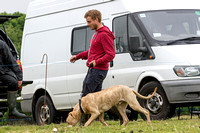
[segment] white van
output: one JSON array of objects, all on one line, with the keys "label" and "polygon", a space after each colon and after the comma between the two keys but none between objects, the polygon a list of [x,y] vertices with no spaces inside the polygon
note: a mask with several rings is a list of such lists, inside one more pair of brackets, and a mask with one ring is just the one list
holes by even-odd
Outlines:
[{"label": "white van", "polygon": [[[121,84],[126,85],[138,91],[143,95],[148,95],[153,92],[154,88],[159,87],[156,94],[151,100],[143,100],[139,99],[140,104],[150,110],[151,119],[164,119],[172,117],[176,106],[194,105],[200,103],[200,5],[198,0],[183,1],[166,0],[163,1],[159,0],[150,1],[146,0],[133,1],[135,0],[34,0],[28,7],[24,30],[21,53],[21,61],[23,66],[24,80],[33,80],[33,84],[25,87],[22,92],[22,96],[24,100],[21,104],[23,112],[32,112],[34,118],[38,124],[55,122],[61,115],[63,118],[62,111],[70,111],[78,101],[82,87],[82,83],[87,71],[86,60],[81,60],[71,64],[69,60],[71,56],[86,50],[89,48],[89,40],[94,32],[89,29],[84,18],[84,14],[91,9],[96,9],[102,12],[103,17],[102,22],[112,30],[116,38],[114,42],[116,50],[116,55],[114,59],[110,64],[108,75],[103,84],[103,88]],[[46,92],[46,107],[44,107],[45,81],[45,73],[46,63],[40,63],[44,54],[48,55],[47,83]]]}]

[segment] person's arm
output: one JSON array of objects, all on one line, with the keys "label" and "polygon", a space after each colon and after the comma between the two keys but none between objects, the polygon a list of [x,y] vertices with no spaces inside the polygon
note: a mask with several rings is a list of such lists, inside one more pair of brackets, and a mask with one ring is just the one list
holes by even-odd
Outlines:
[{"label": "person's arm", "polygon": [[13,72],[16,76],[18,80],[18,81],[22,81],[23,80],[23,76],[22,72],[19,67],[19,66],[13,56],[8,46],[6,45],[8,44],[5,44],[3,45],[4,49],[4,56],[5,62],[6,64],[4,65],[8,65],[8,66]]},{"label": "person's arm", "polygon": [[22,81],[18,81],[18,86],[21,86],[22,85]]},{"label": "person's arm", "polygon": [[115,55],[115,51],[113,39],[106,35],[102,36],[101,37],[101,42],[103,45],[103,50],[104,48],[105,55],[100,58],[96,60],[95,59],[95,63],[96,65],[101,64],[105,64],[112,61],[114,59]]},{"label": "person's arm", "polygon": [[77,59],[81,59],[85,60],[88,59],[88,54],[89,50],[82,52],[77,55],[76,56]]},{"label": "person's arm", "polygon": [[70,59],[70,62],[73,63],[78,60],[75,54],[74,57],[73,55]]},{"label": "person's arm", "polygon": [[75,55],[70,58],[70,62],[73,63],[78,60],[80,59],[84,59],[82,60],[87,59],[88,59],[88,54],[89,50],[82,52],[77,55]]}]

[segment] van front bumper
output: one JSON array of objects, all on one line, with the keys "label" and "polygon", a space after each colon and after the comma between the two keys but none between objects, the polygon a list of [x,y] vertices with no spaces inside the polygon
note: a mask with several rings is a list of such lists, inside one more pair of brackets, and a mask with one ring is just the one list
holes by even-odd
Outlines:
[{"label": "van front bumper", "polygon": [[196,102],[200,102],[200,79],[189,79],[185,80],[181,80],[165,81],[161,82],[162,87],[163,85],[164,91],[165,91],[169,102],[172,103],[183,103]]}]

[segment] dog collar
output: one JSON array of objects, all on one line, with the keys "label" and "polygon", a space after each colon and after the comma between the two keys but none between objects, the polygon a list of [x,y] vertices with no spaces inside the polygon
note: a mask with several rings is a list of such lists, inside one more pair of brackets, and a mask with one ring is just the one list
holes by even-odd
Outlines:
[{"label": "dog collar", "polygon": [[84,114],[84,112],[81,106],[81,99],[79,99],[79,106],[82,114],[83,112]]}]

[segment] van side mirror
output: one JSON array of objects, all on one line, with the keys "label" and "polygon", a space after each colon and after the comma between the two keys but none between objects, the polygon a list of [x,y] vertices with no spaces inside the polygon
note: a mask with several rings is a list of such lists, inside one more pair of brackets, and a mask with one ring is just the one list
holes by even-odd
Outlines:
[{"label": "van side mirror", "polygon": [[145,47],[139,47],[138,50],[138,52],[142,52],[146,53],[147,52],[147,48]]},{"label": "van side mirror", "polygon": [[151,48],[148,44],[146,40],[144,39],[142,43],[143,43],[144,46],[141,46],[140,43],[140,38],[137,36],[133,36],[135,37],[130,37],[130,42],[129,49],[131,53],[131,55],[133,59],[134,60],[138,60],[136,61],[140,60],[151,59],[155,59],[155,56]]},{"label": "van side mirror", "polygon": [[129,49],[131,52],[132,53],[138,52],[137,51],[140,45],[139,37],[130,37],[130,44]]},{"label": "van side mirror", "polygon": [[131,53],[142,52],[144,53],[147,52],[147,48],[145,47],[140,47],[140,41],[138,36],[134,37],[130,37],[130,49]]}]

